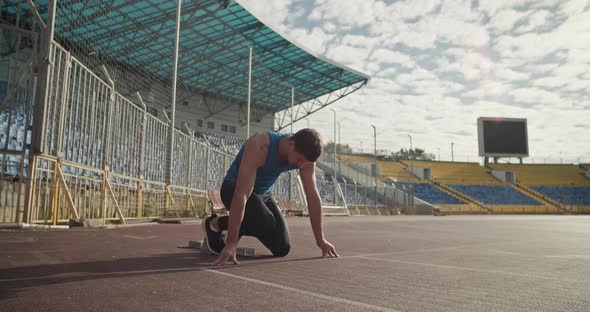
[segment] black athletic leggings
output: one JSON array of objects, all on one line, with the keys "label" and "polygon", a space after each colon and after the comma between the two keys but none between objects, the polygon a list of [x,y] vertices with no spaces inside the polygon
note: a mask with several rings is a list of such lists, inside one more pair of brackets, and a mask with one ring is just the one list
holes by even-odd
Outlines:
[{"label": "black athletic leggings", "polygon": [[[244,236],[252,236],[257,238],[271,251],[274,256],[283,257],[289,253],[290,249],[290,240],[286,221],[282,213],[271,195],[262,196],[252,193],[247,200],[245,207],[244,216],[240,229],[239,237]],[[235,182],[227,181],[223,181],[221,188],[220,193],[223,204],[229,209],[235,188]],[[221,216],[218,221],[219,228],[222,230],[227,230],[229,217],[225,216]]]}]

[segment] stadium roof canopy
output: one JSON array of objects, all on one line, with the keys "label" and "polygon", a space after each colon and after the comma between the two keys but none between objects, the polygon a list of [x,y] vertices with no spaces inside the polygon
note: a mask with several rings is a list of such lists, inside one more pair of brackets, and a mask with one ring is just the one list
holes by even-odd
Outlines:
[{"label": "stadium roof canopy", "polygon": [[[291,88],[295,88],[295,104],[302,103],[353,85],[363,85],[369,80],[368,76],[313,54],[281,36],[259,20],[238,3],[218,0],[184,0],[182,4],[178,73],[179,82],[186,88],[196,92],[224,97],[236,103],[246,103],[248,93],[248,67],[250,46],[255,51],[252,69],[252,104],[274,112],[285,110],[291,106]],[[55,32],[58,40],[80,47],[84,52],[96,51],[110,60],[129,68],[139,69],[165,81],[171,81],[172,75],[177,2],[166,0],[133,0],[87,1],[64,0],[58,2]],[[1,2],[3,15],[16,15],[19,4],[21,12],[30,23],[34,18],[25,0],[5,0]],[[49,0],[33,0],[42,19],[46,20]]]}]

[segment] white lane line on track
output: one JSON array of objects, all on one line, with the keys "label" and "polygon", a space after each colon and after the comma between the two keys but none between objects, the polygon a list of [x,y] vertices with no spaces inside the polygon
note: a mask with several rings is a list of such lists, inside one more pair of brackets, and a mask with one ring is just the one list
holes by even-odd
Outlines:
[{"label": "white lane line on track", "polygon": [[399,312],[401,311],[388,308],[373,305],[357,301],[342,298],[318,293],[282,285],[246,277],[216,270],[207,269],[205,271],[221,275],[238,279],[249,282],[267,286],[300,294],[334,302],[350,305],[364,309],[378,311],[395,312]]},{"label": "white lane line on track", "polygon": [[483,269],[471,268],[449,265],[441,265],[437,264],[427,263],[389,259],[377,258],[366,256],[349,256],[343,258],[358,258],[376,261],[388,262],[395,263],[426,266],[437,268],[452,269],[457,270],[477,272],[484,273],[499,274],[522,277],[530,278],[535,279],[541,279],[563,281],[573,282],[580,283],[587,283],[587,281],[579,280],[565,279],[559,276],[554,277],[548,276],[542,276],[534,274],[523,274],[511,272],[495,270],[487,270]]},{"label": "white lane line on track", "polygon": [[502,244],[503,242],[479,243],[466,244],[451,246],[446,246],[426,248],[411,250],[407,250],[388,252],[380,253],[362,254],[346,256],[344,257],[366,257],[388,255],[396,255],[417,253],[432,252],[437,251],[454,250],[468,248],[477,248],[481,249],[481,247]]},{"label": "white lane line on track", "polygon": [[154,273],[172,273],[190,271],[203,271],[203,268],[193,267],[185,267],[183,268],[157,269],[149,270],[124,271],[102,272],[71,272],[52,274],[53,275],[39,276],[22,278],[18,278],[0,279],[0,283],[7,282],[11,282],[30,281],[48,279],[63,278],[76,277],[80,278],[89,277],[105,276],[132,275]]},{"label": "white lane line on track", "polygon": [[147,240],[158,237],[154,235],[145,237],[144,236],[128,235],[121,235],[121,237],[129,238],[133,239],[142,240]]},{"label": "white lane line on track", "polygon": [[590,259],[590,254],[585,255],[581,254],[577,255],[571,254],[573,255],[546,255],[545,257],[550,258],[554,258],[571,259]]}]

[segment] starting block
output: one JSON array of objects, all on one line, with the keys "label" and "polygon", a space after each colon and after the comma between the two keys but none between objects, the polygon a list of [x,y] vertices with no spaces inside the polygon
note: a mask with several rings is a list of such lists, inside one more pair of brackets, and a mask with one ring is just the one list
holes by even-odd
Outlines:
[{"label": "starting block", "polygon": [[[255,257],[255,252],[254,248],[244,247],[237,247],[236,250],[236,255],[238,256],[251,257]],[[198,241],[189,241],[188,243],[188,247],[191,248],[198,249],[203,253],[209,254],[211,255],[212,254],[205,246],[202,240]]]}]

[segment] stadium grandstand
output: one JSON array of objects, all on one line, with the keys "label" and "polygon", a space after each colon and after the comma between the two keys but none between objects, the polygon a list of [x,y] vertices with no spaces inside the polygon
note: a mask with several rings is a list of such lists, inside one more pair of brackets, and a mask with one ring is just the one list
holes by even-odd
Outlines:
[{"label": "stadium grandstand", "polygon": [[[310,52],[297,43],[282,36],[254,16],[238,2],[217,0],[182,2],[160,1],[76,1],[0,1],[0,165],[0,221],[4,223],[34,223],[55,224],[67,222],[71,219],[101,219],[106,222],[122,222],[167,217],[200,217],[216,204],[218,187],[239,146],[254,132],[268,130],[289,131],[293,123],[361,89],[369,80],[368,76]],[[277,197],[286,210],[304,211],[305,201],[296,174],[282,176],[276,187]],[[323,188],[324,201],[337,208],[347,209],[336,181]]]},{"label": "stadium grandstand", "polygon": [[[395,188],[411,192],[417,199],[432,205],[442,214],[548,214],[571,213],[588,213],[588,198],[590,190],[590,180],[584,165],[508,164],[492,164],[485,166],[475,163],[406,160],[394,161],[378,159],[377,164],[380,169],[379,180]],[[338,155],[338,161],[347,166],[352,166],[362,171],[375,163],[375,157],[364,155]],[[513,172],[516,181],[504,181],[494,175],[494,171]],[[422,168],[430,170],[430,175],[420,174]]]},{"label": "stadium grandstand", "polygon": [[[590,45],[590,1],[358,1],[249,1],[291,33],[309,36],[324,53],[375,73],[375,78],[314,53],[275,30],[250,12],[245,0],[0,0],[0,312],[9,311],[269,311],[407,311],[590,312],[590,164],[530,164],[527,121],[489,117],[479,136],[487,139],[470,145],[469,119],[479,112],[530,115],[532,156],[556,160],[555,155],[537,155],[541,151],[563,151],[563,159],[588,155],[588,128],[580,111],[587,109],[586,87]],[[232,219],[213,217],[230,213],[220,197],[223,179],[241,147],[255,133],[270,131],[290,133],[310,115],[325,145],[315,164],[315,176],[305,176],[307,195],[298,169],[283,173],[273,185],[272,196],[283,215],[261,195],[270,210],[245,208],[241,226],[232,207]],[[265,168],[281,169],[285,149],[290,162],[302,160],[289,144],[280,144]],[[321,199],[321,215],[307,182],[314,179]],[[439,160],[445,143],[450,143],[450,161]],[[471,159],[479,142],[481,162],[458,162]],[[506,136],[485,136],[484,129]],[[429,150],[439,146],[438,158]],[[333,123],[334,135],[324,130]]]},{"label": "stadium grandstand", "polygon": [[490,167],[497,170],[514,171],[516,176],[516,185],[520,188],[546,201],[550,201],[563,208],[575,213],[590,213],[590,179],[587,174],[588,170],[582,164],[581,166],[556,164],[532,165],[495,164]]},{"label": "stadium grandstand", "polygon": [[[90,0],[71,2],[33,1],[0,1],[0,222],[59,224],[74,219],[101,219],[105,222],[128,222],[170,217],[199,217],[213,209],[223,208],[218,189],[225,173],[239,148],[252,133],[265,130],[292,131],[293,123],[358,91],[370,80],[368,76],[310,52],[300,45],[276,32],[254,16],[238,2],[215,0],[186,2],[155,1],[117,1],[106,3]],[[326,214],[340,215],[361,214],[372,215],[419,214],[590,213],[590,165],[514,165],[410,160],[392,161],[370,154],[340,155],[324,153],[318,161],[317,183]],[[306,214],[306,202],[297,173],[281,176],[274,190],[281,206],[286,213]],[[507,172],[516,178],[513,182],[499,177]]]}]

